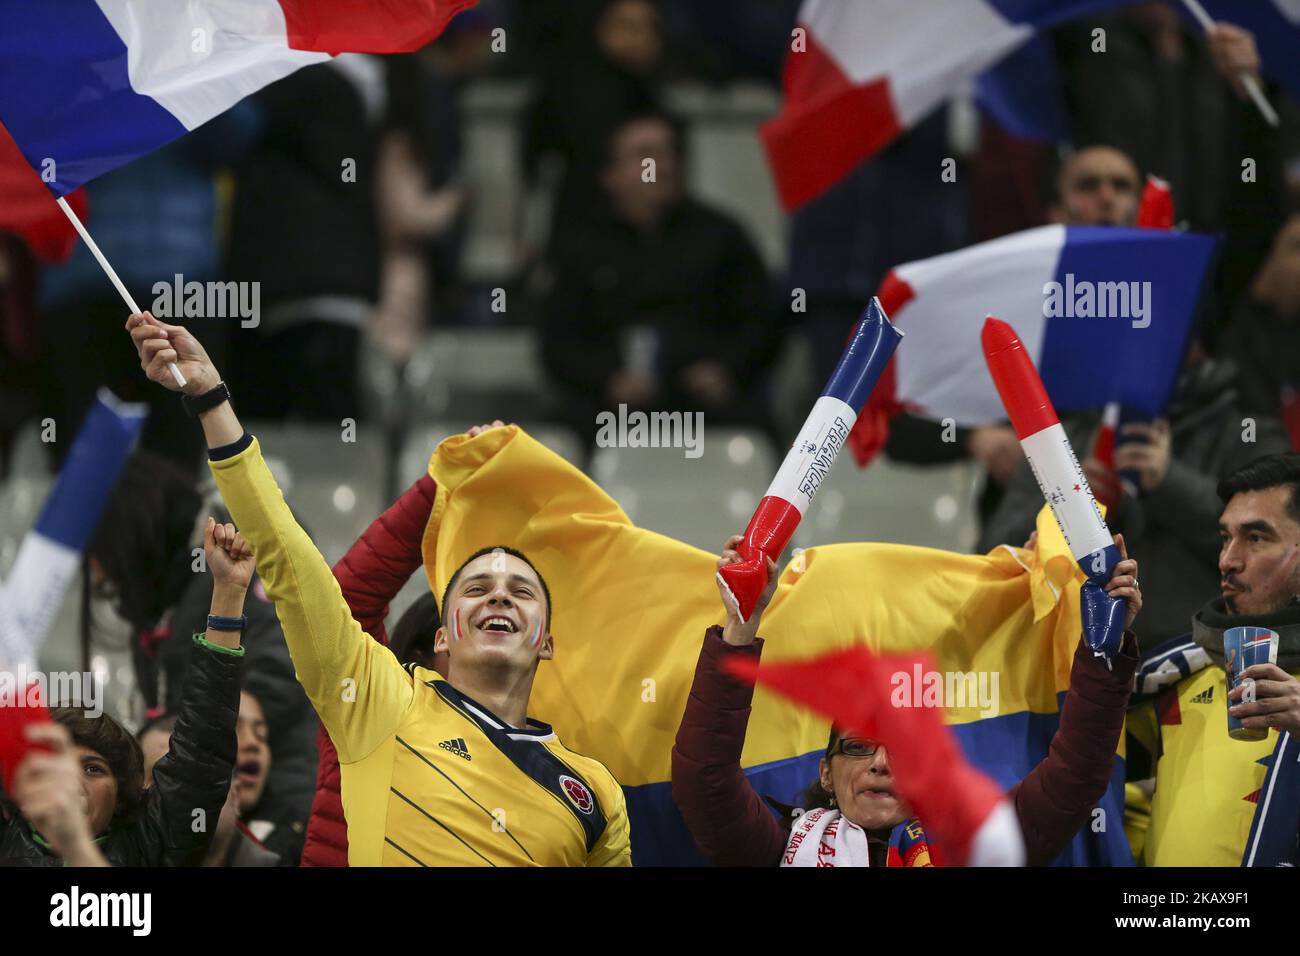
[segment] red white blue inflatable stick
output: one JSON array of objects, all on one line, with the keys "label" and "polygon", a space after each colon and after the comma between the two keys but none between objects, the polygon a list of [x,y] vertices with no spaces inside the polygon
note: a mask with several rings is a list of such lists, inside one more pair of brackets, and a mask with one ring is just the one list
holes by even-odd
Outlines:
[{"label": "red white blue inflatable stick", "polygon": [[888,320],[878,298],[873,298],[861,317],[832,376],[817,401],[754,514],[737,549],[744,561],[724,567],[717,575],[737,605],[743,621],[748,619],[768,582],[766,559],[776,560],[787,545],[822,481],[826,478],[867,399],[903,336]]},{"label": "red white blue inflatable stick", "polygon": [[1077,563],[1087,577],[1081,595],[1085,638],[1094,652],[1108,659],[1119,650],[1127,602],[1109,597],[1103,590],[1120,558],[1081,467],[1040,378],[1019,337],[1009,325],[989,315],[982,330],[981,341],[990,373],[1035,477]]}]

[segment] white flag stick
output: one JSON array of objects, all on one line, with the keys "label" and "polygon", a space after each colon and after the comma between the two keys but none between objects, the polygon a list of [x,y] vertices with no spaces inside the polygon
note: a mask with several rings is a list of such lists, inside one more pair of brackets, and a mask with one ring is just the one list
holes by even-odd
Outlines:
[{"label": "white flag stick", "polygon": [[[83,224],[64,198],[59,197],[57,203],[87,246],[130,310],[133,315],[141,312],[137,304]],[[177,385],[183,387],[188,383],[175,363],[169,363],[168,367]]]},{"label": "white flag stick", "polygon": [[[1255,77],[1249,73],[1245,71],[1240,73],[1240,78],[1248,94],[1268,124],[1275,128],[1279,126],[1278,116],[1265,96]],[[1203,30],[1208,31],[1213,25],[1212,19],[1198,0],[1182,0],[1184,5],[1198,22]]]}]

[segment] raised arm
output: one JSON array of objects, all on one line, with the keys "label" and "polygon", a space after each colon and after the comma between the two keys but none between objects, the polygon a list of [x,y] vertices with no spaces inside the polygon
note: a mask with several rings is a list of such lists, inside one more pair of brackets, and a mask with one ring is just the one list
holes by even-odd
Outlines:
[{"label": "raised arm", "polygon": [[244,601],[254,568],[251,550],[232,524],[217,524],[210,516],[204,528],[205,559],[214,581],[207,632],[194,635],[190,671],[168,753],[157,762],[138,824],[139,856],[151,865],[199,866],[216,831],[219,814],[228,794],[236,760],[237,744],[235,730],[239,707],[241,660],[244,654],[241,642]]},{"label": "raised arm", "polygon": [[[724,672],[721,662],[729,656],[760,657],[763,641],[756,636],[761,615],[771,598],[778,577],[774,561],[769,560],[769,585],[748,622],[742,623],[733,603],[723,594],[728,615],[726,628],[714,626],[706,632],[690,694],[671,756],[673,798],[703,855],[716,866],[777,866],[789,835],[752,787],[740,764],[754,688]],[[740,536],[729,539],[717,567],[741,560],[735,548]]]},{"label": "raised arm", "polygon": [[[344,763],[362,758],[391,733],[409,706],[414,691],[409,677],[391,654],[367,637],[355,620],[325,559],[295,520],[263,458],[257,440],[245,432],[229,401],[220,397],[221,377],[198,341],[182,327],[167,325],[145,313],[131,316],[127,325],[148,378],[199,403],[198,415],[209,447],[210,466],[224,501],[256,556],[260,576],[279,616],[299,680],[329,732]],[[166,366],[175,361],[188,381],[182,390],[176,386]]]},{"label": "raised arm", "polygon": [[1048,755],[1010,792],[1024,836],[1027,866],[1049,865],[1085,825],[1110,784],[1116,750],[1124,725],[1133,675],[1138,663],[1136,639],[1130,628],[1141,606],[1137,561],[1128,558],[1122,536],[1116,537],[1123,559],[1116,565],[1105,592],[1129,601],[1125,635],[1120,652],[1107,665],[1081,640],[1076,650],[1068,692],[1061,711],[1060,724],[1050,744]]}]

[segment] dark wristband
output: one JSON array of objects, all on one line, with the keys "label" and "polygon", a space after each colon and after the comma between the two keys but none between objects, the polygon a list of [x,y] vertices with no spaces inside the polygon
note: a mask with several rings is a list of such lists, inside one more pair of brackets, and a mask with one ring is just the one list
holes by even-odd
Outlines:
[{"label": "dark wristband", "polygon": [[236,631],[241,632],[245,630],[248,623],[246,615],[242,615],[238,618],[224,617],[210,614],[207,619],[207,630],[230,632]]},{"label": "dark wristband", "polygon": [[230,389],[223,380],[212,389],[198,396],[182,395],[182,403],[189,417],[197,417],[201,414],[210,410],[231,399]]}]

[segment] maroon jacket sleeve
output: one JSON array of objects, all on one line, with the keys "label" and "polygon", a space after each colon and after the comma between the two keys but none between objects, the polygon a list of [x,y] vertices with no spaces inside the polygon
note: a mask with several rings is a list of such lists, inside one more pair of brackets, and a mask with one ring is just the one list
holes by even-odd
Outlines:
[{"label": "maroon jacket sleeve", "polygon": [[1050,744],[1048,755],[1009,793],[1019,819],[1025,843],[1027,866],[1049,865],[1089,821],[1092,812],[1107,790],[1113,773],[1116,749],[1123,726],[1133,676],[1139,660],[1135,636],[1129,631],[1110,669],[1080,640],[1073,662],[1069,690],[1062,708],[1059,726]]},{"label": "maroon jacket sleeve", "polygon": [[[384,623],[390,603],[422,563],[421,542],[436,495],[436,483],[426,474],[374,521],[335,566],[333,571],[356,621],[374,638],[387,645]],[[347,830],[341,802],[341,775],[335,749],[323,726],[318,731],[319,758],[317,788],[308,824],[301,866],[347,867]]]},{"label": "maroon jacket sleeve", "polygon": [[672,753],[672,796],[703,855],[715,866],[778,866],[789,835],[752,787],[739,765],[753,696],[753,688],[721,670],[721,661],[728,656],[760,658],[763,641],[757,638],[751,646],[731,646],[722,640],[722,627],[713,626],[706,632],[691,690]]}]

